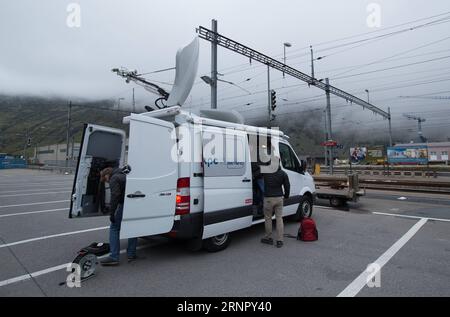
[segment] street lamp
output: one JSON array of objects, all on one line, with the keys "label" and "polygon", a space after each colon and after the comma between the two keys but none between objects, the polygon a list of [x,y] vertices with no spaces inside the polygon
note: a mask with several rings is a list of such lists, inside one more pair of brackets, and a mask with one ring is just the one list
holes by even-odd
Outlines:
[{"label": "street lamp", "polygon": [[367,88],[365,91],[367,94],[367,102],[370,103],[369,92],[369,91]]},{"label": "street lamp", "polygon": [[[217,79],[217,81],[223,82],[235,86],[240,89],[244,91],[250,95],[252,94],[251,92],[240,86],[232,82],[220,79]],[[212,85],[212,81],[211,77],[204,75],[206,76],[201,76],[201,78],[206,84],[211,85]],[[248,81],[247,79],[246,81]]]},{"label": "street lamp", "polygon": [[[284,60],[284,65],[286,65],[286,47],[291,47],[292,45],[292,44],[288,42],[284,42],[286,43],[283,43],[284,55],[283,62]],[[283,78],[285,78],[285,74],[283,70]]]}]

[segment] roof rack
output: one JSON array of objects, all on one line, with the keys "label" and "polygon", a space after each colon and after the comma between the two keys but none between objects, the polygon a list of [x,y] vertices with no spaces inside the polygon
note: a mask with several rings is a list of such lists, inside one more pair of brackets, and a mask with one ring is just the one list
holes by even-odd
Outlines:
[{"label": "roof rack", "polygon": [[[138,114],[146,117],[161,118],[178,115],[183,115],[186,119],[186,121],[196,124],[199,124],[224,128],[231,128],[243,131],[247,133],[258,134],[263,134],[280,137],[284,137],[289,138],[282,131],[275,129],[271,129],[262,127],[258,127],[237,123],[225,121],[202,117],[182,110],[180,106],[175,106],[171,107],[165,108],[159,110]],[[130,120],[131,116],[128,116],[123,119],[123,124],[128,124]]]}]

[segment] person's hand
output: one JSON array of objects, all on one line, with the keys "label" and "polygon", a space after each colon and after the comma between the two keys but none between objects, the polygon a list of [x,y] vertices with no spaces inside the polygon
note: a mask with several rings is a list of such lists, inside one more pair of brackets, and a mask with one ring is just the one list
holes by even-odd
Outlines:
[{"label": "person's hand", "polygon": [[111,223],[115,223],[115,213],[111,213],[110,215],[110,219]]}]

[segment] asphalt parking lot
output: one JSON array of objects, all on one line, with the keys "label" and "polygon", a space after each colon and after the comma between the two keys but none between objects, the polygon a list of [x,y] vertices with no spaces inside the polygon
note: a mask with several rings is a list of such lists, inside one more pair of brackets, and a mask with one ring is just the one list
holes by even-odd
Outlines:
[{"label": "asphalt parking lot", "polygon": [[[77,250],[94,242],[108,241],[108,218],[68,219],[68,203],[73,176],[41,171],[23,170],[0,170],[0,296],[302,296],[450,296],[450,196],[376,191],[371,191],[358,203],[351,205],[348,211],[316,206],[313,215],[319,229],[319,242],[306,243],[287,238],[282,249],[264,245],[259,242],[264,229],[262,224],[234,233],[231,245],[220,253],[192,252],[187,250],[183,244],[168,242],[162,239],[140,240],[139,260],[129,264],[123,257],[120,267],[100,268],[96,276],[82,283],[79,289],[60,284],[67,278],[66,264],[73,260]],[[367,287],[367,266],[375,262],[381,271],[375,287]],[[286,222],[286,233],[296,234],[299,224]]]}]

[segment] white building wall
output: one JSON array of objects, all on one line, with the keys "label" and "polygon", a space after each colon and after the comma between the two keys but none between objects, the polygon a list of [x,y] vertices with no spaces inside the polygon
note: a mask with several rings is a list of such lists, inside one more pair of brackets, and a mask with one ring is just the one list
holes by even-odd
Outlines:
[{"label": "white building wall", "polygon": [[[36,162],[40,164],[53,165],[60,165],[61,161],[65,163],[66,157],[66,143],[62,144],[55,144],[44,146],[37,147],[35,150],[35,156]],[[80,144],[76,142],[73,146],[73,156],[72,153],[72,144],[69,145],[69,156],[71,161],[77,161],[79,154]]]}]

